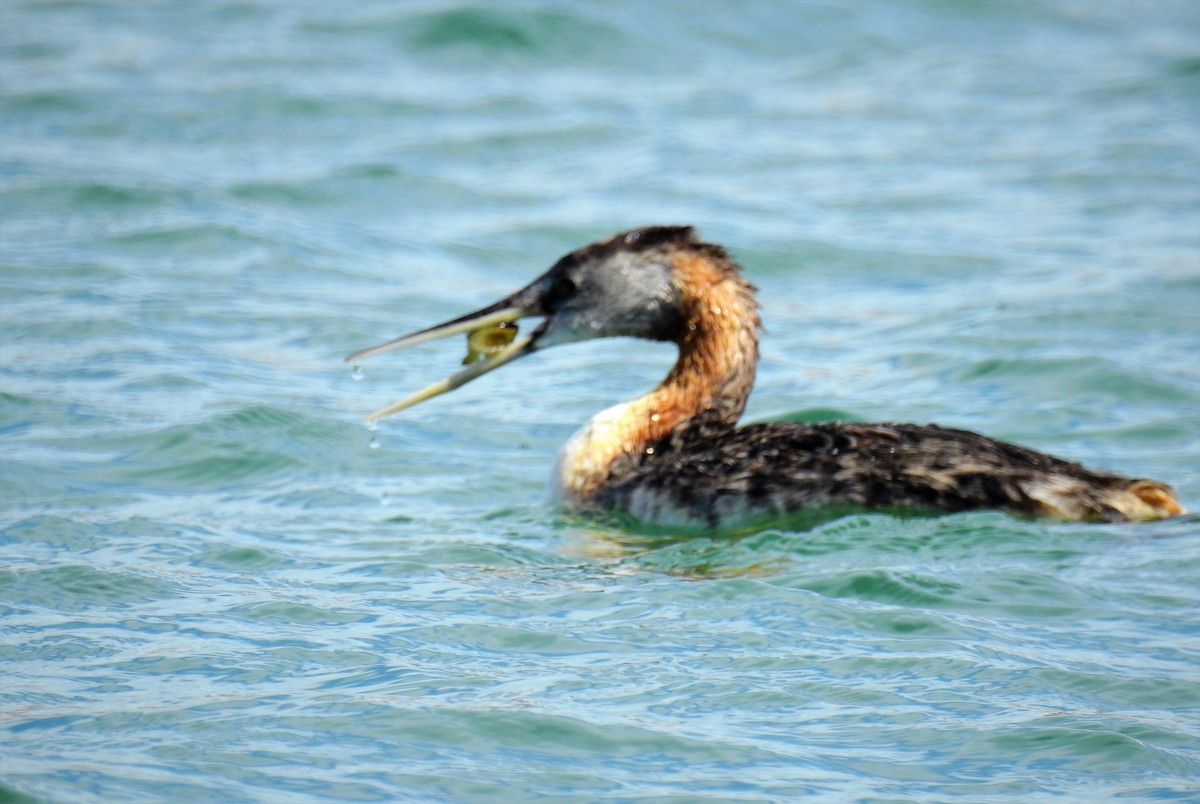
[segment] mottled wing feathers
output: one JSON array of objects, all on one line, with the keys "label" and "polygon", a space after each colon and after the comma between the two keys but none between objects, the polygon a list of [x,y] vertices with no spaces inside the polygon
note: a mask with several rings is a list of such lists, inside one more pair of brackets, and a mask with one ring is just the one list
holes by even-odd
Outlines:
[{"label": "mottled wing feathers", "polygon": [[1153,498],[1172,500],[1169,490],[1159,484],[1090,471],[1078,464],[971,432],[930,425],[837,423],[807,424],[786,422],[754,425],[714,435],[682,430],[664,440],[633,474],[616,480],[605,490],[603,504],[627,510],[642,519],[698,521],[712,525],[753,512],[781,515],[827,507],[901,508],[949,511],[984,508],[1098,521],[1154,518]]}]

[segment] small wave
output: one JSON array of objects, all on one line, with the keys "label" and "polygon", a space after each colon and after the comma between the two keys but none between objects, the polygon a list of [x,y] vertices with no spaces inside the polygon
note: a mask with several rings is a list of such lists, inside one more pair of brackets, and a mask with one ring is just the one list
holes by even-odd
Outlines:
[{"label": "small wave", "polygon": [[452,55],[457,65],[485,60],[492,64],[499,57],[511,62],[525,60],[544,64],[546,59],[568,61],[603,53],[610,57],[629,48],[627,36],[620,28],[574,11],[558,9],[530,9],[477,6],[339,26],[321,25],[322,30],[340,35],[353,32],[347,28],[359,28],[371,33],[383,32],[392,36],[408,50],[419,53]]},{"label": "small wave", "polygon": [[0,586],[6,600],[24,605],[37,605],[59,610],[72,611],[94,608],[123,608],[147,601],[169,596],[171,590],[156,580],[121,569],[71,564],[44,568],[10,568],[0,576]]}]

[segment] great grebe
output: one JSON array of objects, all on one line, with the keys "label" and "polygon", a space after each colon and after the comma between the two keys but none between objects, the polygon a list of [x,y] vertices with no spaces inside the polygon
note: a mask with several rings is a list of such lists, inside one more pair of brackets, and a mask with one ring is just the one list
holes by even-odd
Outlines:
[{"label": "great grebe", "polygon": [[630,336],[678,344],[678,361],[660,385],[640,398],[613,406],[592,417],[561,449],[555,472],[555,485],[567,510],[617,510],[649,523],[720,525],[751,517],[785,515],[833,507],[941,510],[992,509],[1086,521],[1152,520],[1184,513],[1171,488],[1162,483],[1095,472],[1071,462],[971,432],[932,425],[776,422],[736,427],[755,379],[760,321],[754,288],[722,247],[701,241],[692,227],[652,226],[625,232],[567,254],[533,282],[500,301],[460,317],[352,354],[350,361],[444,337],[509,325],[525,317],[542,317],[538,327],[454,375],[368,416],[373,421],[453,389],[526,355],[551,346],[609,336]]}]

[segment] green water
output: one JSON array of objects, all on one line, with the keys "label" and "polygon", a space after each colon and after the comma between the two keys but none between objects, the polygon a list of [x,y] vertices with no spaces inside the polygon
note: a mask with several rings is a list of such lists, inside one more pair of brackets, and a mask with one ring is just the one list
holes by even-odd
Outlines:
[{"label": "green water", "polygon": [[650,388],[672,363],[669,347],[614,341],[546,351],[368,431],[362,415],[459,367],[459,341],[373,359],[357,377],[340,357],[358,348],[477,307],[521,286],[568,250],[632,225],[687,222],[729,247],[762,293],[763,360],[748,419],[900,419],[976,429],[1101,467],[1173,483],[1191,510],[1200,509],[1200,13],[1194,2],[872,2],[639,4],[199,2],[2,4],[0,21],[0,800],[580,800],[1187,800],[1200,796],[1200,534],[1196,516],[1123,528],[1026,521],[990,512],[929,518],[855,513],[722,536],[634,528],[566,516],[542,501],[556,449],[592,412]]}]

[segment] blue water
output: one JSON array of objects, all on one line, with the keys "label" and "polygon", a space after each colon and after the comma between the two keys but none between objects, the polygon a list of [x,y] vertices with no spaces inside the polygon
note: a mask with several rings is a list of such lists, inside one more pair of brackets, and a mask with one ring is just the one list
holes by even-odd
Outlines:
[{"label": "blue water", "polygon": [[854,514],[804,528],[719,537],[630,530],[562,514],[542,501],[555,450],[590,413],[650,388],[672,363],[670,347],[613,341],[547,351],[368,430],[362,415],[457,368],[464,344],[448,341],[369,361],[358,378],[340,358],[357,348],[477,307],[527,282],[567,250],[636,224],[688,222],[731,249],[763,293],[763,362],[748,418],[928,420],[987,432],[1101,467],[1172,482],[1192,511],[1200,508],[1200,11],[1196,2],[937,0],[847,3],[321,3],[170,0],[162,2],[4,2],[0,16],[0,800],[168,800],[866,800],[1195,799],[1200,797],[1200,518],[1113,527],[1026,521],[992,513],[920,518]]}]

